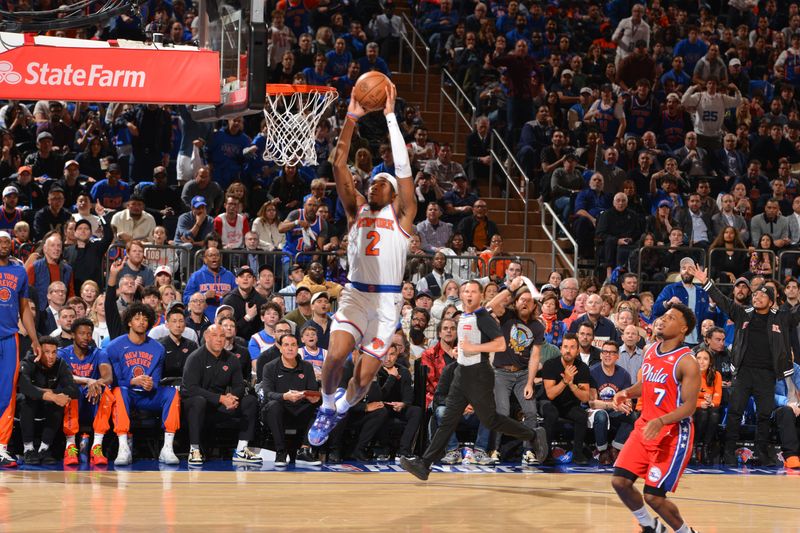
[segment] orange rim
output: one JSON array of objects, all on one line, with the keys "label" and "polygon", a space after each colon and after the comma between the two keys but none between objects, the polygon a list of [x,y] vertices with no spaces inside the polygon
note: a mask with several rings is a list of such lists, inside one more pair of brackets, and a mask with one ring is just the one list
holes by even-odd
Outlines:
[{"label": "orange rim", "polygon": [[297,93],[321,93],[336,92],[335,88],[328,86],[302,85],[287,84],[266,84],[266,93],[269,95],[287,95]]}]

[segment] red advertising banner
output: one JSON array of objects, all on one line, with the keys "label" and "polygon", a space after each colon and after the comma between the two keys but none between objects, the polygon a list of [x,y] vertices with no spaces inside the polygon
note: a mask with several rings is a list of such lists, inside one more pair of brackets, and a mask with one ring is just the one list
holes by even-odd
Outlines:
[{"label": "red advertising banner", "polygon": [[61,47],[26,44],[0,53],[0,99],[37,100],[57,99],[71,101],[151,103],[164,104],[218,104],[220,100],[220,69],[218,52],[206,50],[181,50],[164,48],[72,47]]}]

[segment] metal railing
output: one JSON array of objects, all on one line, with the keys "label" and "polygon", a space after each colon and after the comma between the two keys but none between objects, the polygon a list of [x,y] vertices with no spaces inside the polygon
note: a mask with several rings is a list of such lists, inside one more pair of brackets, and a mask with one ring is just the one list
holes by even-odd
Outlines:
[{"label": "metal railing", "polygon": [[[470,132],[474,130],[472,122],[476,115],[476,107],[450,73],[446,69],[442,69],[441,73],[440,94],[438,127],[438,131],[442,131],[443,121],[443,113],[444,103],[445,99],[452,105],[456,113],[467,126]],[[453,145],[453,152],[458,152],[459,126],[461,121],[455,120],[455,131]],[[466,117],[462,110],[461,105],[462,100],[468,104],[471,110],[471,117]],[[456,99],[454,100],[447,90],[446,80],[447,80],[456,91]]]},{"label": "metal railing", "polygon": [[[766,253],[771,256],[771,272],[767,277],[774,279],[778,279],[777,275],[778,265],[775,252],[771,250],[763,249],[735,248],[731,251],[743,253],[745,258],[744,263],[745,272],[752,272],[751,267],[751,261],[752,253]],[[721,278],[722,272],[716,271],[712,272],[711,269],[713,265],[712,259],[714,255],[719,255],[728,251],[726,248],[716,248],[708,251],[709,278],[714,279],[717,286],[733,286],[733,281],[718,281],[718,279],[728,279],[727,277]],[[782,260],[783,254],[780,255]],[[765,274],[757,274],[763,276]]]},{"label": "metal railing", "polygon": [[[536,278],[537,280],[538,267],[534,259],[512,255],[500,255],[502,256],[493,257],[489,259],[487,267],[486,275],[491,276],[493,272],[493,267],[495,263],[506,262],[508,263],[515,262],[519,263],[522,268],[522,274],[535,282]],[[503,274],[505,274],[505,268],[508,268],[506,263]],[[525,265],[531,265],[528,267]],[[500,277],[505,277],[505,275]]]},{"label": "metal railing", "polygon": [[[423,102],[424,110],[428,111],[429,93],[430,51],[430,48],[422,35],[404,12],[400,14],[407,28],[406,32],[401,33],[401,40],[409,48],[412,58],[410,70],[412,85],[413,86],[416,75],[416,62],[412,59],[414,58],[420,63],[424,73],[424,98]],[[403,57],[403,47],[401,44],[399,52],[399,63],[401,72],[404,64]],[[425,48],[425,55],[424,60],[417,49],[418,42]],[[411,40],[408,36],[410,28]]]},{"label": "metal railing", "polygon": [[[800,250],[786,250],[779,254],[777,271],[778,270],[779,277],[775,275],[775,279],[780,279],[784,284],[788,279],[798,277],[794,272],[800,273]],[[794,266],[790,262],[793,257],[794,259]]]},{"label": "metal railing", "polygon": [[[144,244],[144,265],[154,272],[160,266],[167,266],[171,268],[173,281],[179,281],[182,288],[193,271],[190,264],[190,249],[180,245],[166,245]],[[109,247],[104,257],[105,264],[104,271],[107,280],[110,273],[111,263],[118,258],[126,258],[125,246],[118,244]]]},{"label": "metal railing", "polygon": [[[232,272],[244,264],[248,264],[247,259],[247,255],[255,255],[259,256],[259,267],[265,264],[271,267],[276,279],[281,279],[282,275],[280,270],[282,256],[288,256],[291,260],[291,255],[283,251],[279,250],[270,251],[262,250],[230,249],[219,249],[221,260],[221,266]],[[200,249],[195,252],[190,273],[193,273],[202,268],[203,264],[205,249]],[[255,276],[258,277],[258,272],[254,272]]]},{"label": "metal railing", "polygon": [[[556,255],[560,256],[563,261],[568,264],[571,270],[571,277],[577,277],[579,251],[577,242],[568,230],[566,226],[547,201],[541,201],[540,205],[542,209],[541,214],[541,226],[545,234],[552,242],[551,255],[551,270],[556,270]],[[558,237],[559,232],[567,239],[572,248],[572,256],[570,259],[568,251],[563,248]],[[547,220],[548,216],[553,224],[548,224]]]},{"label": "metal railing", "polygon": [[[642,280],[642,254],[646,251],[649,253],[664,253],[672,248],[668,246],[646,246],[632,252],[636,254],[637,259],[636,272],[641,287],[647,285],[651,287],[662,287],[670,283],[667,276],[678,273],[675,271],[668,271],[666,267],[659,267],[659,272],[656,273],[659,279],[651,279],[649,275],[647,280]],[[707,252],[702,248],[685,246],[673,248],[679,252],[682,252],[681,257],[690,257],[705,267],[708,263]],[[661,264],[659,259],[659,265]]]},{"label": "metal railing", "polygon": [[[506,189],[505,200],[505,205],[504,224],[508,225],[509,203],[512,189],[523,202],[523,252],[528,252],[528,225],[530,180],[521,167],[500,135],[494,130],[492,130],[489,152],[496,163],[490,166],[490,175],[489,184],[490,190],[492,190],[493,176],[493,170],[496,165],[504,175],[507,183],[510,189]],[[502,157],[503,154],[498,154],[495,142],[501,143],[498,145],[503,151],[506,156],[506,160],[516,167],[523,178],[523,182],[521,187],[517,184],[505,167]]]}]

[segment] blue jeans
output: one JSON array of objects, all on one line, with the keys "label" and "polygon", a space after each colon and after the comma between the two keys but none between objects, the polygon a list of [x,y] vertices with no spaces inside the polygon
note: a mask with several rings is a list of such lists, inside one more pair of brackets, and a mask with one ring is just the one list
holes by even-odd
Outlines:
[{"label": "blue jeans", "polygon": [[[469,415],[464,415],[458,427],[466,427],[472,430],[478,427],[477,437],[475,443],[476,448],[486,451],[489,441],[490,431],[480,423],[477,417],[474,413]],[[452,432],[446,448],[448,452],[458,449],[459,443],[456,432]],[[445,412],[445,405],[440,405],[435,410],[434,415],[438,426]]]},{"label": "blue jeans", "polygon": [[594,432],[596,445],[599,451],[603,451],[607,449],[608,445],[609,431],[609,424],[612,428],[616,427],[616,432],[612,446],[620,451],[633,429],[633,423],[629,415],[615,411],[600,410],[594,414],[593,430]]},{"label": "blue jeans", "polygon": [[556,198],[553,202],[553,207],[557,214],[558,213],[562,221],[566,224],[569,218],[571,205],[571,196],[563,196]]}]

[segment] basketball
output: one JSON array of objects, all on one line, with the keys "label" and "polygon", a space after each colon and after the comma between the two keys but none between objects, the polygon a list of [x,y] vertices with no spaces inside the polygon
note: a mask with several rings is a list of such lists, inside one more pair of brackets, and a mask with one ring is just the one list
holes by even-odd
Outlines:
[{"label": "basketball", "polygon": [[356,99],[367,112],[379,110],[384,108],[386,99],[385,85],[392,83],[388,77],[377,71],[370,71],[360,76],[355,85],[352,92],[352,97]]}]

